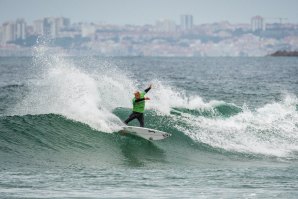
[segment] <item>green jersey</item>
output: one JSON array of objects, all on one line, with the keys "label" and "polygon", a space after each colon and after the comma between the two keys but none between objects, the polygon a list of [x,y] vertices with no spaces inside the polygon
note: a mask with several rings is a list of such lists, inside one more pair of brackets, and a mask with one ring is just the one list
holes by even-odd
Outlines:
[{"label": "green jersey", "polygon": [[[133,112],[136,112],[143,113],[145,108],[145,100],[140,101],[136,102],[136,98],[135,97],[132,99],[133,107]],[[144,97],[146,93],[144,92],[140,92],[140,99],[144,98]]]}]

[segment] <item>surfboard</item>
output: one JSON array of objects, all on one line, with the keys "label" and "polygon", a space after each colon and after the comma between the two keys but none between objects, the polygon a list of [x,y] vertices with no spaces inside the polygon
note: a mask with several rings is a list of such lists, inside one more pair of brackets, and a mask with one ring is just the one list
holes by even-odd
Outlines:
[{"label": "surfboard", "polygon": [[129,126],[123,126],[121,131],[119,131],[119,133],[124,134],[128,134],[143,138],[147,140],[153,141],[154,140],[161,140],[170,137],[171,135],[172,134],[161,131],[153,129],[145,128],[141,127]]}]

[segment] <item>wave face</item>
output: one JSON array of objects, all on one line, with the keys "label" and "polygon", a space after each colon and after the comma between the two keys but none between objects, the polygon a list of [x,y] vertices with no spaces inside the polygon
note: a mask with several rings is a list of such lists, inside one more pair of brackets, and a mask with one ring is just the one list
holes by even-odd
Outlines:
[{"label": "wave face", "polygon": [[[229,157],[239,156],[244,158],[272,157],[290,159],[297,159],[298,149],[298,100],[296,94],[285,94],[282,99],[273,101],[254,108],[217,99],[205,100],[198,94],[176,87],[165,81],[161,81],[158,77],[152,78],[153,88],[147,95],[153,100],[147,103],[146,122],[147,127],[161,130],[174,134],[171,138],[153,144],[145,142],[141,139],[123,137],[114,133],[121,129],[122,123],[130,113],[132,93],[136,90],[141,89],[149,82],[137,71],[128,72],[125,67],[121,67],[121,62],[116,64],[109,61],[92,57],[87,57],[76,59],[49,55],[45,46],[36,47],[32,65],[27,69],[30,71],[22,83],[2,86],[0,127],[0,152],[7,155],[14,154],[18,157],[35,157],[39,154],[75,153],[86,154],[90,157],[89,162],[109,162],[114,163],[124,158],[135,164],[143,164],[139,160],[183,162],[186,157],[192,162],[196,162],[203,157],[222,155]],[[139,125],[135,121],[132,125]]]}]

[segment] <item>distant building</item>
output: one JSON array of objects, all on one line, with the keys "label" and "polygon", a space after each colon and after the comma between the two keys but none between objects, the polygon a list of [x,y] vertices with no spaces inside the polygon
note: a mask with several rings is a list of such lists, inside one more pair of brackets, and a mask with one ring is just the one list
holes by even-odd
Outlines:
[{"label": "distant building", "polygon": [[26,28],[26,37],[33,35],[34,35],[34,31],[33,26],[29,25],[27,25]]},{"label": "distant building", "polygon": [[58,30],[56,18],[50,17],[46,17],[48,18],[44,18],[43,23],[43,34],[48,37],[51,38],[56,38],[58,33]]},{"label": "distant building", "polygon": [[253,18],[252,16],[251,23],[251,29],[253,32],[257,32],[264,31],[265,29],[264,18],[260,16],[254,16]]},{"label": "distant building", "polygon": [[54,18],[56,17],[46,17],[46,18],[39,20],[35,20],[33,23],[33,30],[34,34],[39,35],[44,35],[50,38],[57,38],[61,32],[62,31],[69,28],[71,24],[70,23],[70,19],[62,17]]},{"label": "distant building", "polygon": [[156,22],[155,29],[158,32],[175,32],[176,30],[176,25],[174,21],[166,19],[161,19],[163,20],[159,20]]},{"label": "distant building", "polygon": [[15,39],[15,23],[11,22],[7,22],[2,25],[2,43],[5,44],[11,41],[14,41]]},{"label": "distant building", "polygon": [[182,30],[191,30],[193,26],[193,16],[191,15],[181,15],[180,20],[180,25]]},{"label": "distant building", "polygon": [[2,27],[0,27],[0,45],[3,45],[2,38]]},{"label": "distant building", "polygon": [[39,20],[35,20],[33,23],[33,28],[34,34],[38,35],[42,35],[44,34],[43,25],[43,20],[41,19]]},{"label": "distant building", "polygon": [[25,38],[26,40],[26,23],[24,19],[18,19],[16,20],[15,29],[15,39],[19,40],[18,39],[24,40]]},{"label": "distant building", "polygon": [[95,35],[96,29],[94,25],[92,24],[82,24],[81,27],[81,36],[84,37],[93,37]]},{"label": "distant building", "polygon": [[60,30],[65,29],[69,28],[71,23],[69,18],[59,17],[60,18],[56,18],[56,23],[58,31],[62,31]]}]

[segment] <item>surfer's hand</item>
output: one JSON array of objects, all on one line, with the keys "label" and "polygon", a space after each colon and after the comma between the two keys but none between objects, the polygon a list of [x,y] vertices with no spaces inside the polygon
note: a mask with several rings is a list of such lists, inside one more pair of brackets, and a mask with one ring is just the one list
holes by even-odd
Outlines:
[{"label": "surfer's hand", "polygon": [[146,97],[145,100],[150,100],[150,98],[148,97]]}]

